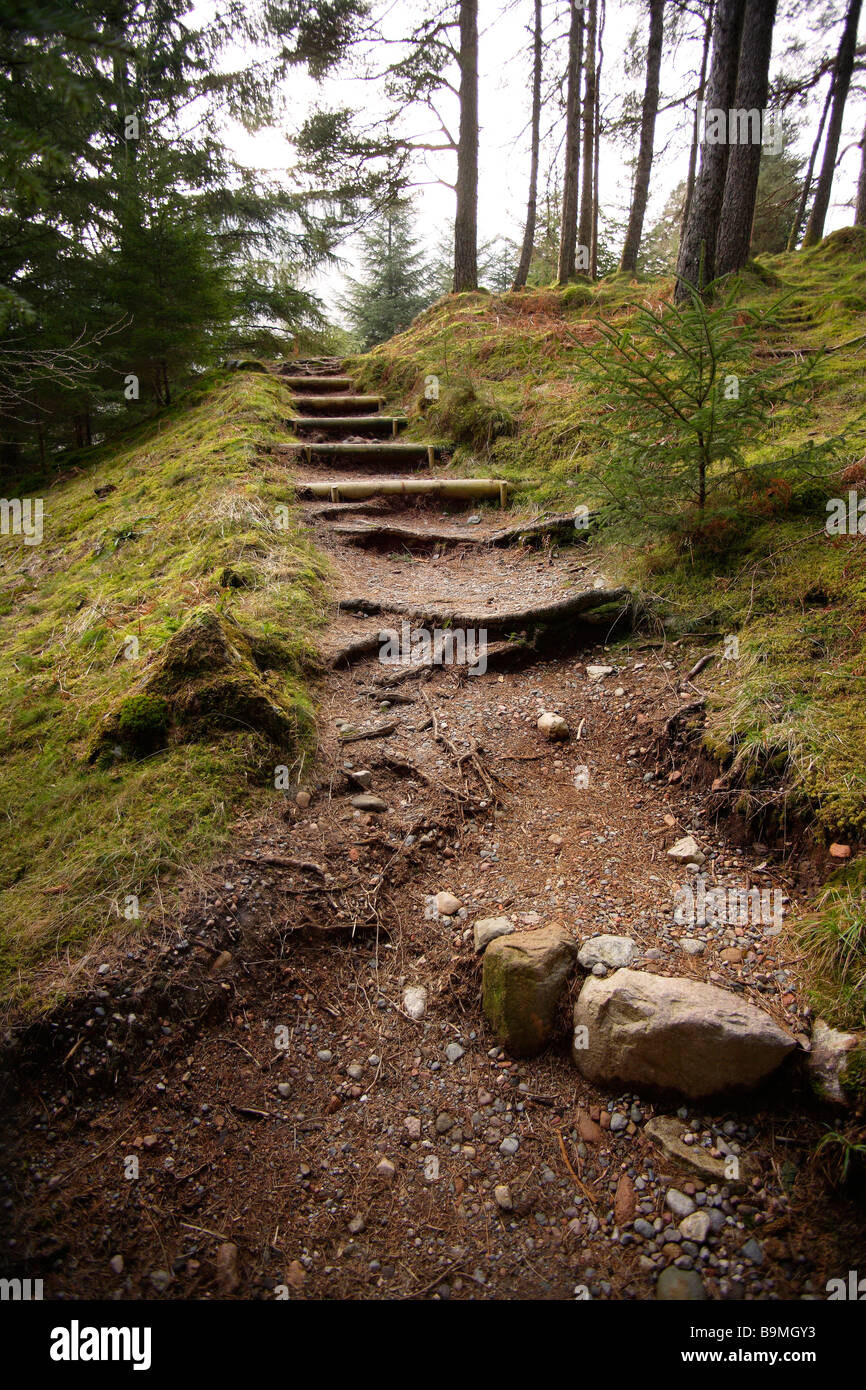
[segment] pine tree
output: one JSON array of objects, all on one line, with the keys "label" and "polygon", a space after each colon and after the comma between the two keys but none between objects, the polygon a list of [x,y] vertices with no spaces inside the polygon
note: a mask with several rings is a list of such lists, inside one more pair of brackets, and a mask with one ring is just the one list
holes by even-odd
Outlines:
[{"label": "pine tree", "polygon": [[[716,251],[716,274],[721,275],[743,268],[748,258],[762,155],[762,143],[743,142],[732,145],[728,161]],[[743,23],[734,105],[737,109],[760,112],[761,135],[763,139],[769,84],[769,71],[777,0],[747,0]]]},{"label": "pine tree", "polygon": [[[286,1],[247,11],[233,4],[199,29],[189,22],[189,0],[163,0],[148,6],[122,0],[98,7],[92,0],[13,0],[0,23],[0,120],[6,137],[0,155],[0,468],[18,467],[22,448],[35,445],[43,459],[56,444],[86,444],[126,408],[126,378],[138,377],[139,406],[166,403],[180,378],[224,352],[234,324],[246,335],[259,307],[311,319],[316,306],[298,291],[279,294],[272,270],[255,283],[263,249],[281,265],[312,264],[329,251],[330,228],[324,218],[315,226],[301,197],[276,186],[257,186],[251,173],[235,167],[218,135],[218,112],[223,106],[254,125],[271,114],[281,78],[298,62],[322,72],[332,63],[363,8],[363,0]],[[232,39],[262,45],[263,61],[228,73],[217,60]]]},{"label": "pine tree", "polygon": [[513,289],[518,290],[524,287],[526,283],[533,250],[537,217],[538,171],[539,164],[542,70],[542,0],[534,0],[532,94],[530,175],[526,217],[519,261],[513,283]]},{"label": "pine tree", "polygon": [[640,307],[624,329],[615,328],[601,320],[595,321],[602,343],[576,342],[587,362],[582,378],[589,391],[598,395],[604,408],[591,427],[612,513],[627,520],[629,527],[676,534],[684,544],[700,547],[728,543],[733,530],[763,505],[763,492],[770,478],[792,482],[806,464],[827,455],[828,446],[811,443],[785,457],[760,458],[758,447],[766,437],[771,410],[782,392],[790,402],[814,367],[760,366],[753,356],[758,339],[774,328],[778,305],[749,316],[731,298],[710,308],[695,287],[689,287],[685,303]]},{"label": "pine tree", "polygon": [[[675,291],[678,303],[689,299],[692,286],[704,287],[715,278],[716,245],[730,148],[726,140],[703,143],[700,169],[689,205],[688,219],[681,239],[677,269],[678,282]],[[732,109],[738,67],[741,31],[747,0],[717,0],[714,16],[712,57],[707,90],[707,108],[727,113]]]},{"label": "pine tree", "polygon": [[[777,254],[786,249],[803,185],[802,159],[791,150],[774,151],[768,147],[762,153],[748,255],[752,258],[762,254]],[[643,273],[666,275],[673,273],[676,265],[686,186],[685,180],[672,190],[658,219],[644,236],[638,267]]]},{"label": "pine tree", "polygon": [[560,226],[560,244],[556,278],[560,284],[567,284],[576,274],[576,260],[581,141],[581,84],[583,53],[584,19],[582,0],[569,0],[570,19],[568,43],[568,62],[566,78],[566,112],[563,196]]},{"label": "pine tree", "polygon": [[825,220],[828,209],[846,103],[854,67],[858,26],[863,0],[849,0],[845,22],[835,65],[831,104],[823,160],[816,187],[813,204],[802,245],[804,249],[816,244],[823,238]]},{"label": "pine tree", "polygon": [[361,347],[365,351],[406,328],[418,313],[430,304],[435,295],[431,290],[429,273],[414,235],[411,203],[407,199],[393,200],[365,233],[362,240],[362,278],[348,280],[349,291],[341,304]]},{"label": "pine tree", "polygon": [[620,270],[633,274],[636,270],[648,197],[653,157],[654,132],[659,102],[659,81],[661,65],[663,36],[664,0],[649,0],[649,30],[646,67],[646,82],[642,110],[640,141],[632,203],[620,265]]}]

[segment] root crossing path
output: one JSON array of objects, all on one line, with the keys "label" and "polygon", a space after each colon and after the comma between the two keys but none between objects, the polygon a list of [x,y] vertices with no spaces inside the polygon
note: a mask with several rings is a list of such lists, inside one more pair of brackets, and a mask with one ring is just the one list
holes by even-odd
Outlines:
[{"label": "root crossing path", "polygon": [[[823,1299],[827,1280],[856,1267],[863,1236],[855,1209],[829,1194],[811,1156],[824,1127],[794,1081],[735,1105],[687,1104],[587,1084],[569,1058],[569,1017],[585,971],[577,970],[554,1043],[533,1060],[515,1061],[497,1046],[481,1011],[481,966],[471,931],[477,918],[507,916],[520,931],[559,921],[580,941],[604,933],[632,938],[637,969],[718,983],[757,1004],[799,1037],[810,1031],[793,950],[783,928],[677,926],[672,907],[688,873],[666,854],[676,839],[692,833],[716,882],[778,891],[793,912],[798,884],[791,867],[759,845],[730,843],[705,806],[710,774],[689,754],[683,708],[700,709],[695,646],[624,636],[627,596],[604,574],[592,545],[563,518],[514,518],[500,480],[455,478],[437,449],[403,440],[403,421],[356,391],[338,362],[299,363],[286,383],[296,416],[284,452],[318,546],[331,557],[340,583],[317,692],[321,748],[263,821],[239,825],[230,856],[192,888],[161,931],[94,962],[92,986],[38,1068],[25,1069],[5,1108],[3,1236],[7,1270],[44,1278],[46,1297],[301,1299],[654,1299],[671,1280],[681,1297]],[[682,1154],[741,1155],[746,1181],[716,1182]],[[570,738],[551,744],[536,728],[542,711],[565,718]],[[487,647],[460,645],[454,615],[487,630]],[[687,1132],[678,1157],[663,1143],[671,1125]],[[434,896],[449,892],[461,905],[443,915]],[[690,1211],[707,1213],[710,1221],[680,1230]]]}]

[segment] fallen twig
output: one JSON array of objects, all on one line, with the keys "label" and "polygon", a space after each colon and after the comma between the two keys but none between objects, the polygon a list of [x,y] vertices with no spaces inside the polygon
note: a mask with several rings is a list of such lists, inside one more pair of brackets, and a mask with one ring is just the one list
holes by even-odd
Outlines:
[{"label": "fallen twig", "polygon": [[564,1162],[574,1181],[583,1193],[587,1200],[594,1214],[597,1215],[596,1208],[591,1195],[585,1185],[575,1171],[568,1157],[562,1132],[558,1131],[559,1144]]},{"label": "fallen twig", "polygon": [[340,733],[339,738],[341,745],[369,739],[375,739],[388,736],[396,731],[399,726],[396,721],[377,726],[369,730],[353,731],[349,733]]},{"label": "fallen twig", "polygon": [[315,872],[325,878],[326,870],[316,862],[277,856],[263,856],[241,855],[237,857],[243,862],[271,867],[291,869],[302,872]]}]

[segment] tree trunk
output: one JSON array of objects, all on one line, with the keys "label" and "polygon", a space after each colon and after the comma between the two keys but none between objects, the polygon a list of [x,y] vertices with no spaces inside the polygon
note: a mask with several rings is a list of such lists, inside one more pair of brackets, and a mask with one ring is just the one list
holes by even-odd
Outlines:
[{"label": "tree trunk", "polygon": [[2,416],[0,420],[0,478],[18,473],[21,468],[21,445],[20,434],[21,428],[19,422],[10,416]]},{"label": "tree trunk", "polygon": [[454,292],[477,290],[477,202],[478,180],[478,43],[477,0],[460,0],[460,117],[458,143],[458,166],[457,170],[454,263]]},{"label": "tree trunk", "polygon": [[600,88],[603,59],[603,38],[605,18],[605,0],[601,0],[597,47],[597,60],[595,72],[595,95],[592,216],[590,248],[590,275],[593,280],[597,279],[598,268],[599,179],[600,167]]},{"label": "tree trunk", "polygon": [[866,226],[866,125],[860,142],[861,156],[861,162],[858,185],[854,225],[859,226]]},{"label": "tree trunk", "polygon": [[586,75],[583,114],[583,165],[580,215],[578,233],[578,245],[587,257],[590,249],[592,230],[593,175],[594,162],[593,158],[596,108],[596,49],[597,27],[597,0],[587,0],[588,14],[586,37],[585,68]]},{"label": "tree trunk", "polygon": [[649,36],[648,40],[645,91],[643,101],[639,147],[631,209],[620,265],[620,270],[635,274],[648,198],[654,147],[654,133],[659,100],[659,84],[663,38],[664,0],[649,0]]},{"label": "tree trunk", "polygon": [[[729,149],[727,140],[710,143],[703,140],[701,164],[678,257],[675,298],[679,303],[688,297],[690,286],[701,290],[715,278],[716,244],[723,198]],[[746,0],[718,0],[715,16],[712,58],[707,91],[707,106],[710,111],[722,111],[726,122],[733,104],[739,53],[739,45]]]},{"label": "tree trunk", "polygon": [[567,86],[565,153],[565,167],[558,272],[558,283],[565,284],[574,277],[577,237],[580,152],[580,100],[584,29],[582,0],[571,0]]},{"label": "tree trunk", "polygon": [[834,79],[832,73],[830,80],[815,140],[812,147],[810,158],[795,219],[789,237],[786,250],[792,251],[796,248],[803,225],[814,173],[814,169],[821,143],[826,119],[832,97]]},{"label": "tree trunk", "polygon": [[[762,151],[761,143],[739,142],[730,147],[717,247],[716,275],[724,275],[742,268],[748,260]],[[769,71],[777,0],[748,0],[744,18],[734,105],[737,110],[759,110],[762,140],[769,87]]]},{"label": "tree trunk", "polygon": [[680,241],[683,238],[688,221],[690,207],[694,189],[698,148],[700,140],[699,125],[700,114],[705,96],[707,69],[712,31],[713,11],[713,0],[710,0],[706,15],[699,82],[696,101],[697,101],[692,140],[680,232]]},{"label": "tree trunk", "polygon": [[844,114],[844,110],[853,70],[858,24],[863,0],[850,0],[849,6],[835,66],[832,103],[823,159],[810,216],[803,242],[803,249],[818,243],[823,237]]},{"label": "tree trunk", "polygon": [[534,0],[533,63],[530,177],[526,219],[521,253],[512,289],[519,290],[526,285],[534,246],[537,215],[537,195],[540,137],[542,67],[542,0]]}]

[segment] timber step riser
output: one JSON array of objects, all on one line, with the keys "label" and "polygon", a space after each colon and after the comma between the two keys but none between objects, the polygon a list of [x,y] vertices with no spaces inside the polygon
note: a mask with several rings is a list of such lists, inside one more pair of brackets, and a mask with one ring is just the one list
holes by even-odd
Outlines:
[{"label": "timber step riser", "polygon": [[[305,432],[352,436],[362,432],[389,437],[388,442],[306,441],[302,437],[295,442],[272,446],[271,453],[311,465],[377,466],[383,469],[432,468],[451,452],[443,446],[398,442],[394,436],[409,423],[405,417],[380,415],[384,397],[357,393],[351,377],[332,374],[288,375],[282,376],[291,391],[295,409],[301,412],[285,424],[301,437]],[[297,497],[329,502],[334,508],[350,500],[357,503],[375,499],[381,507],[406,499],[448,502],[460,505],[482,500],[496,500],[503,509],[508,501],[508,484],[499,479],[418,478],[383,476],[335,479],[297,484]],[[422,547],[426,542],[419,537],[416,542]]]},{"label": "timber step riser", "polygon": [[324,395],[318,396],[294,395],[292,404],[299,410],[320,416],[324,419],[335,416],[342,417],[367,414],[379,411],[383,402],[383,397],[368,395]]},{"label": "timber step riser", "polygon": [[299,498],[311,498],[336,503],[348,500],[356,501],[374,498],[432,498],[463,502],[495,498],[503,508],[507,505],[508,485],[504,480],[490,479],[440,479],[368,478],[364,479],[346,479],[298,484],[296,490]]},{"label": "timber step riser", "polygon": [[282,379],[289,388],[302,394],[333,394],[340,391],[354,392],[354,384],[351,378],[346,376],[286,376]]},{"label": "timber step riser", "polygon": [[358,415],[333,417],[323,416],[299,416],[288,422],[295,432],[310,430],[331,433],[346,431],[352,433],[360,431],[366,433],[387,436],[395,435],[409,423],[405,417],[373,415]]},{"label": "timber step riser", "polygon": [[442,450],[432,446],[397,443],[312,443],[295,442],[273,446],[273,452],[285,457],[293,458],[310,464],[347,463],[401,467],[433,467],[442,457]]}]

